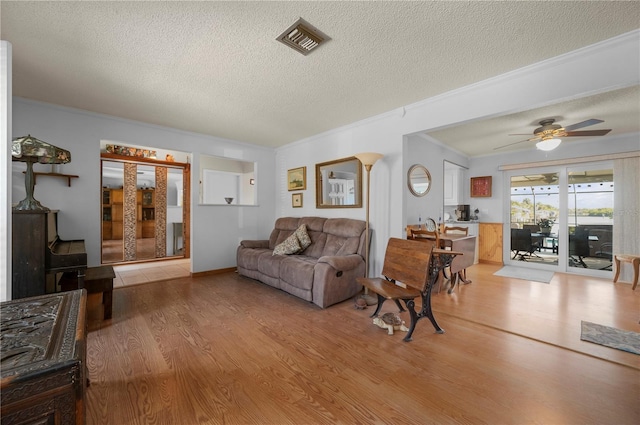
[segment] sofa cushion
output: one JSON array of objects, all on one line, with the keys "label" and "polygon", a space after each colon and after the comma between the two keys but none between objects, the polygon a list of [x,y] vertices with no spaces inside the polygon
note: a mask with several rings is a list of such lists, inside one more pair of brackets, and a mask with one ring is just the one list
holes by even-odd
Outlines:
[{"label": "sofa cushion", "polygon": [[302,248],[297,236],[295,232],[287,238],[281,243],[275,246],[274,250],[272,255],[287,255],[294,254],[302,250]]},{"label": "sofa cushion", "polygon": [[307,232],[312,242],[309,246],[300,253],[312,257],[319,258],[322,254],[323,247],[326,240],[326,236],[323,232],[324,223],[326,222],[327,218],[315,217],[302,217],[300,220],[300,225],[306,225]]},{"label": "sofa cushion", "polygon": [[315,258],[301,255],[297,255],[283,258],[280,264],[280,279],[285,282],[287,282],[290,286],[310,291],[313,287],[314,275],[314,267],[317,261]]},{"label": "sofa cushion", "polygon": [[263,255],[268,255],[270,258],[272,255],[272,251],[267,249],[249,248],[241,248],[241,252],[237,257],[237,262],[238,266],[248,270],[258,270],[259,257]]},{"label": "sofa cushion", "polygon": [[[290,257],[283,255],[262,255],[258,257],[258,271],[264,275],[279,280],[280,278],[280,265],[282,260]],[[273,286],[280,287],[277,285],[271,285]]]},{"label": "sofa cushion", "polygon": [[295,231],[300,225],[300,219],[292,217],[284,217],[276,220],[275,226],[270,236],[269,241],[269,248],[274,249],[276,245],[280,244],[288,237],[295,232]]},{"label": "sofa cushion", "polygon": [[340,218],[336,219],[327,219],[323,230],[326,235],[326,242],[321,254],[321,256],[346,255],[357,253],[360,247],[362,234],[365,230],[365,222],[359,220]]}]

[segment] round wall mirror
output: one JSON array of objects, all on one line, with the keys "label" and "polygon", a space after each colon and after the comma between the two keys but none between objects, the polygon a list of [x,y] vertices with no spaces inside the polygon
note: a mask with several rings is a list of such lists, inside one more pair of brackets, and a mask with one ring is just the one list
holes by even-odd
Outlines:
[{"label": "round wall mirror", "polygon": [[424,166],[417,164],[412,165],[408,171],[408,179],[407,181],[409,189],[414,196],[420,197],[424,196],[429,192],[431,184],[431,176],[428,170]]}]

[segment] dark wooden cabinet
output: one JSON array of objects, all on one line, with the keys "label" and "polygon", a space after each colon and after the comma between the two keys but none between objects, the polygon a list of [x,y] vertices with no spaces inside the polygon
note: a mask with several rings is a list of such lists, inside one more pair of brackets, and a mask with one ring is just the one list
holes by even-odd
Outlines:
[{"label": "dark wooden cabinet", "polygon": [[0,303],[1,342],[2,358],[0,365],[0,391],[2,395],[1,420],[2,425],[53,424],[85,424],[86,352],[86,293],[83,289]]},{"label": "dark wooden cabinet", "polygon": [[46,253],[48,242],[48,220],[50,215],[56,212],[36,211],[21,211],[13,210],[12,215],[12,299],[42,295],[46,293]]}]

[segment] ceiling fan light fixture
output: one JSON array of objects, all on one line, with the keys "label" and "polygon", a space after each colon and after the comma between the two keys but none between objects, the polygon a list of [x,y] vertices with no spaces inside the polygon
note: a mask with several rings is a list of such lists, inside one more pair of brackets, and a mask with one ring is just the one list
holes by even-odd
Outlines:
[{"label": "ceiling fan light fixture", "polygon": [[536,144],[537,149],[544,151],[550,151],[555,149],[561,144],[562,140],[557,138],[546,138],[537,143]]}]

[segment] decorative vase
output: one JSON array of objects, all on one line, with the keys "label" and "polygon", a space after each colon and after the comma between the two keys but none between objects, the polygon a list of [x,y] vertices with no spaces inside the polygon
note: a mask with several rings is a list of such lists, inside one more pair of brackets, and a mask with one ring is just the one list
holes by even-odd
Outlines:
[{"label": "decorative vase", "polygon": [[231,204],[234,198],[230,197],[226,197],[224,198],[227,203],[227,204]]},{"label": "decorative vase", "polygon": [[551,232],[551,227],[540,227],[540,233],[544,235],[549,235]]}]

